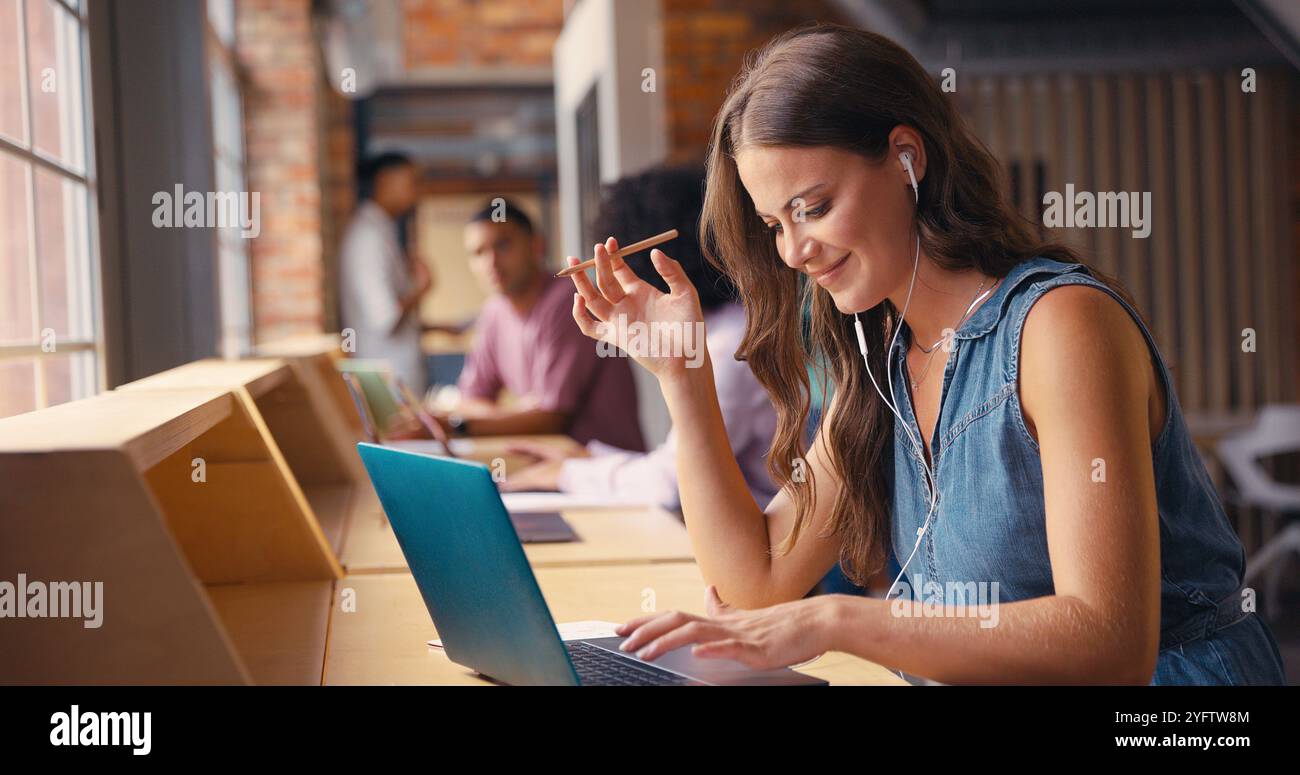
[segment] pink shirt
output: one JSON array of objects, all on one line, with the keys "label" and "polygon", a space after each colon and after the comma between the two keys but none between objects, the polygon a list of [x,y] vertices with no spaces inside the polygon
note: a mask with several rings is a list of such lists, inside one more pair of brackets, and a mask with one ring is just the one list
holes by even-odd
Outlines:
[{"label": "pink shirt", "polygon": [[504,388],[518,398],[524,408],[563,412],[572,415],[566,432],[581,444],[595,440],[621,448],[642,451],[646,448],[639,424],[637,396],[629,358],[597,356],[596,342],[581,332],[572,317],[573,283],[566,279],[548,277],[542,295],[526,315],[521,315],[505,296],[495,295],[485,303],[477,321],[476,339],[457,384],[466,397],[495,400]]}]

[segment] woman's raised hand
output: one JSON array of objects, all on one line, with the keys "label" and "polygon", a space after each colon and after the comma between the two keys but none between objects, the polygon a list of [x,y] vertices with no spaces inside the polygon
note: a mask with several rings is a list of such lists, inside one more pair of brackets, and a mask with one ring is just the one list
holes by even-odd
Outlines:
[{"label": "woman's raised hand", "polygon": [[[681,373],[686,369],[706,363],[703,317],[697,293],[679,264],[657,249],[651,251],[651,261],[668,286],[669,292],[665,294],[639,278],[621,257],[613,256],[619,248],[613,237],[595,246],[596,280],[594,286],[585,271],[571,275],[577,290],[574,298],[573,315],[582,331],[591,338],[617,346],[661,380]],[[566,260],[570,266],[580,262],[571,256]]]}]

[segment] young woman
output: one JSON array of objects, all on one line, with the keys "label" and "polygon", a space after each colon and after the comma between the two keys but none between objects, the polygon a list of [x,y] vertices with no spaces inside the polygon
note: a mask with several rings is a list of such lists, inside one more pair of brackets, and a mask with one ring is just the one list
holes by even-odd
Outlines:
[{"label": "young woman", "polygon": [[[749,322],[736,357],[746,359],[778,409],[779,427],[768,463],[782,490],[764,510],[750,496],[729,448],[709,368],[688,369],[680,358],[640,358],[660,383],[679,434],[677,464],[683,512],[700,567],[710,586],[707,617],[676,612],[639,618],[622,626],[626,647],[648,658],[690,643],[701,656],[735,658],[759,667],[796,664],[833,649],[893,668],[948,683],[1285,683],[1276,643],[1242,595],[1244,555],[1189,437],[1167,369],[1139,315],[1116,289],[1063,247],[1038,244],[1032,227],[1002,198],[995,161],[913,57],[886,38],[859,30],[819,25],[776,38],[738,78],[717,118],[710,154],[701,241],[739,286]],[[612,239],[595,247],[596,283],[577,273],[573,314],[584,333],[613,339],[610,319],[688,324],[701,318],[697,295],[677,264],[658,250],[651,256],[670,292],[654,290],[610,254],[618,249]],[[837,560],[859,582],[880,570],[891,551],[907,579],[887,600],[833,595],[801,599]],[[835,394],[811,450],[802,447],[810,361],[829,364]],[[811,295],[812,331],[805,340],[800,326],[801,294]],[[978,589],[985,607],[958,592]]]}]

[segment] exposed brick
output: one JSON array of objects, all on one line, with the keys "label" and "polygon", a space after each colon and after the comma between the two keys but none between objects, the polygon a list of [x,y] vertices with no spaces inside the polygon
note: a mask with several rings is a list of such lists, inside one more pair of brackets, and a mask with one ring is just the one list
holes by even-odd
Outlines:
[{"label": "exposed brick", "polygon": [[405,63],[409,69],[455,66],[547,67],[551,63],[553,44],[563,25],[564,4],[559,0],[404,0],[404,22]]},{"label": "exposed brick", "polygon": [[839,22],[845,21],[831,3],[819,0],[798,3],[795,8],[778,0],[662,0],[666,77],[663,84],[668,108],[670,162],[689,163],[703,161],[714,120],[729,85],[742,66],[745,55],[777,34],[810,21]]},{"label": "exposed brick", "polygon": [[248,187],[262,194],[262,232],[250,245],[255,338],[259,340],[319,331],[323,320],[321,182],[318,129],[316,118],[319,73],[310,20],[310,0],[238,0],[236,53],[247,76],[245,118]]},{"label": "exposed brick", "polygon": [[[252,244],[254,323],[258,340],[337,327],[335,279],[338,243],[355,204],[353,110],[350,101],[328,89],[312,37],[309,0],[238,0],[238,54],[247,77],[245,100],[249,188],[263,193],[263,231]],[[703,159],[715,114],[746,53],[778,33],[809,20],[842,21],[829,0],[802,2],[794,9],[780,0],[661,0],[665,63],[659,79],[666,98],[670,161],[693,162]],[[569,0],[402,0],[405,66],[412,70],[434,67],[549,67]]]}]

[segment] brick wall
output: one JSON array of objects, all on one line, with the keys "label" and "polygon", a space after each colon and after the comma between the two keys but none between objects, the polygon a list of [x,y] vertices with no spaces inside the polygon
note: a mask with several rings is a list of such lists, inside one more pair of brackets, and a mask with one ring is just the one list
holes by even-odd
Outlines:
[{"label": "brick wall", "polygon": [[251,244],[254,331],[258,341],[323,330],[324,317],[319,129],[318,56],[312,33],[309,0],[239,0],[237,7],[237,54],[244,74],[245,132],[249,190],[261,192],[261,234]]},{"label": "brick wall", "polygon": [[760,46],[776,34],[812,21],[845,22],[843,18],[828,2],[810,0],[794,3],[777,0],[660,0],[663,19],[670,158],[675,163],[701,162],[707,149],[713,120],[723,100],[727,87],[738,72],[747,52]]},{"label": "brick wall", "polygon": [[[249,188],[262,196],[262,234],[251,245],[255,337],[258,341],[337,328],[335,273],[337,244],[355,206],[353,105],[327,87],[312,33],[309,0],[237,0],[237,51],[245,76],[245,123]],[[702,160],[714,116],[746,53],[779,32],[812,20],[840,21],[830,4],[819,0],[791,4],[777,0],[662,0],[670,159],[675,162]],[[403,0],[405,61],[408,71],[429,68],[549,68],[555,41],[563,25],[565,2],[554,0]]]},{"label": "brick wall", "polygon": [[352,102],[331,88],[322,75],[318,82],[321,108],[321,129],[323,137],[320,148],[320,156],[322,227],[322,266],[324,322],[325,330],[335,331],[340,329],[337,284],[338,248],[344,231],[356,206],[356,144]]},{"label": "brick wall", "polygon": [[[248,186],[262,196],[262,233],[251,245],[254,331],[257,342],[338,327],[335,272],[338,243],[355,207],[355,139],[352,103],[331,90],[322,74],[311,22],[310,0],[237,0],[237,52],[244,75]],[[563,4],[558,0],[403,0],[406,67],[411,70],[434,67],[550,67],[555,39],[563,25]]]},{"label": "brick wall", "polygon": [[404,0],[404,38],[406,67],[411,70],[429,67],[551,67],[554,42],[563,26],[564,4],[559,0]]}]

